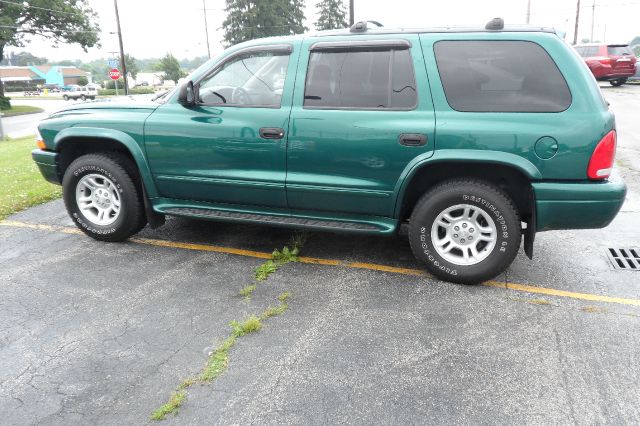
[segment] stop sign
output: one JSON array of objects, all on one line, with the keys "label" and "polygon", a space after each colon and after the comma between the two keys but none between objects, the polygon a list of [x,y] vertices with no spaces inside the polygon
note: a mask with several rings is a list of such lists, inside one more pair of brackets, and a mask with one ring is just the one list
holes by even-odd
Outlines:
[{"label": "stop sign", "polygon": [[116,80],[120,78],[120,71],[116,68],[114,68],[110,70],[108,74],[111,79]]}]

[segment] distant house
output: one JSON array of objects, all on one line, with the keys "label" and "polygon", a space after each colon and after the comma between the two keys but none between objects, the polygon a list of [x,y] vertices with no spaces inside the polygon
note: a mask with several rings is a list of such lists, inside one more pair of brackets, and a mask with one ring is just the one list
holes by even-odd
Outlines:
[{"label": "distant house", "polygon": [[136,77],[135,81],[135,85],[143,85],[156,86],[161,85],[164,79],[164,72],[139,72]]},{"label": "distant house", "polygon": [[89,78],[90,73],[72,66],[41,65],[39,66],[4,66],[0,67],[0,79],[5,87],[5,91],[11,91],[12,88],[34,87],[39,85],[50,84],[56,84],[60,86],[78,84],[80,76]]}]

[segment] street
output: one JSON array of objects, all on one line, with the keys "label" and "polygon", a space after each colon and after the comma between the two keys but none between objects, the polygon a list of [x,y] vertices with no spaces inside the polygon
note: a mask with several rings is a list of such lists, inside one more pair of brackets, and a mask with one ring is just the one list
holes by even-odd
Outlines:
[{"label": "street", "polygon": [[[254,281],[254,272],[274,250],[285,246],[296,233],[287,229],[171,218],[159,230],[146,229],[126,243],[100,243],[76,230],[59,200],[25,210],[0,223],[0,289],[0,410],[3,424],[148,424],[152,412],[164,403],[182,381],[199,373],[209,355],[232,331],[228,324],[276,305],[282,292],[292,293],[287,311],[265,321],[262,330],[242,337],[230,351],[227,370],[214,382],[193,385],[177,415],[169,415],[165,424],[591,424],[631,424],[640,423],[640,271],[613,269],[607,255],[608,248],[637,248],[640,237],[640,84],[614,88],[600,85],[616,116],[618,133],[617,169],[628,185],[628,197],[618,217],[605,229],[538,233],[532,261],[521,252],[506,273],[480,286],[447,284],[424,273],[412,255],[405,235],[386,238],[313,232],[307,235],[300,261],[286,264],[260,283],[251,298],[240,297],[238,291]],[[24,126],[34,127],[37,116],[24,116]]]},{"label": "street", "polygon": [[11,101],[13,105],[28,105],[44,109],[43,113],[28,114],[11,117],[2,118],[2,122],[5,134],[11,138],[19,138],[35,134],[35,129],[38,123],[45,118],[51,113],[63,108],[64,106],[83,101],[65,101],[61,99],[35,99],[17,99]]}]

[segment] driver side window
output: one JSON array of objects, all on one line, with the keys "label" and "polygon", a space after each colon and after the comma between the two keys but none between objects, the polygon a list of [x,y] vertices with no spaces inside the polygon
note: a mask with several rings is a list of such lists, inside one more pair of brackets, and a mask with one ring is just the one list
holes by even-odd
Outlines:
[{"label": "driver side window", "polygon": [[229,60],[207,77],[200,82],[198,92],[199,103],[206,105],[244,106],[280,108],[289,60],[289,53],[273,52],[268,52],[243,53]]}]

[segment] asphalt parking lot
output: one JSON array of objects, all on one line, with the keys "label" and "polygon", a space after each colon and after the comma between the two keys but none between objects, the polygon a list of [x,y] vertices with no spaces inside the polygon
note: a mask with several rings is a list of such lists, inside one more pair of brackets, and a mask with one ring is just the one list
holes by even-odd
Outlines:
[{"label": "asphalt parking lot", "polygon": [[601,87],[617,116],[619,133],[618,168],[629,185],[629,198],[613,224],[602,230],[538,233],[533,262],[521,253],[508,271],[485,285],[467,286],[444,283],[421,273],[404,236],[384,238],[317,233],[308,234],[298,262],[288,263],[259,284],[250,299],[238,295],[240,289],[254,282],[254,272],[273,250],[288,244],[295,232],[286,229],[174,219],[158,230],[147,229],[129,242],[118,244],[98,243],[76,232],[59,200],[16,214],[0,225],[0,424],[147,424],[153,411],[163,404],[182,381],[199,373],[210,354],[232,332],[228,324],[277,305],[280,293],[291,293],[286,312],[265,321],[261,331],[241,337],[229,352],[226,371],[213,382],[192,384],[177,414],[169,414],[164,424],[429,424],[436,423],[549,424],[640,423],[640,272],[613,270],[605,252],[610,247],[639,247],[640,193],[640,86]]}]

